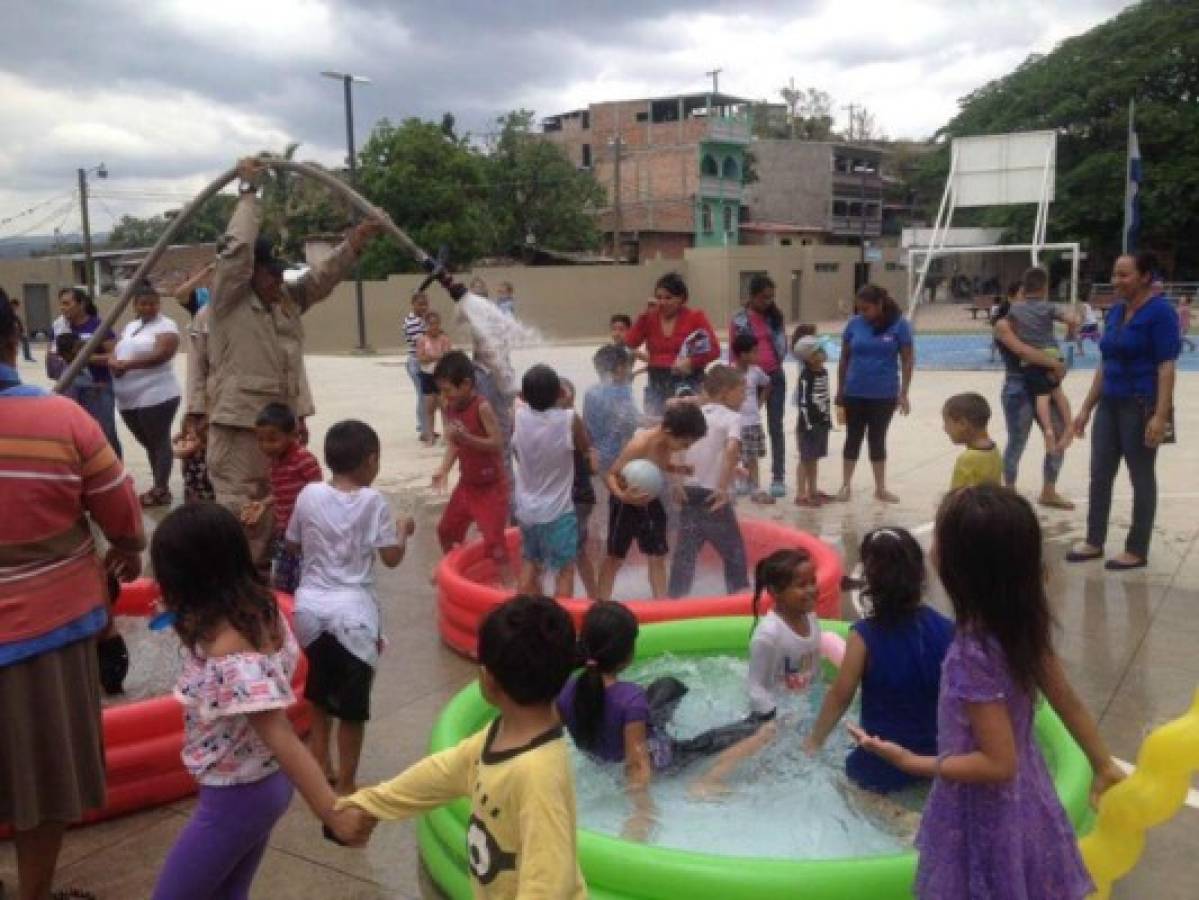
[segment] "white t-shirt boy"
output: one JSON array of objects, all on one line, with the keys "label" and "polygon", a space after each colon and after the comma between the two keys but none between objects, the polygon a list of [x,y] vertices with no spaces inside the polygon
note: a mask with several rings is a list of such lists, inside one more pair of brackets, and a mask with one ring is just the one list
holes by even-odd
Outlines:
[{"label": "white t-shirt boy", "polygon": [[301,579],[296,594],[295,632],[302,645],[308,647],[322,632],[333,635],[348,651],[372,667],[377,664],[381,638],[381,625],[373,574],[376,551],[400,544],[396,523],[386,499],[369,486],[346,492],[325,483],[316,482],[306,485],[298,497],[285,540],[300,544],[302,556]]},{"label": "white t-shirt boy", "polygon": [[728,446],[733,443],[740,443],[741,429],[741,418],[738,412],[730,409],[722,403],[708,402],[701,407],[707,427],[705,436],[690,446],[685,453],[685,463],[693,467],[693,474],[686,477],[684,484],[713,491],[718,489]]}]

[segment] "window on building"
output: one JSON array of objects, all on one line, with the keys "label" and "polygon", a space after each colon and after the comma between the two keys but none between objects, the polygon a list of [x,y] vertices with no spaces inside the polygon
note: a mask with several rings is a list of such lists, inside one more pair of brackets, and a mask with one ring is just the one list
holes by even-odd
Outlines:
[{"label": "window on building", "polygon": [[650,115],[648,111],[636,112],[635,118],[637,122],[648,122]]},{"label": "window on building", "polygon": [[862,204],[857,202],[852,202],[848,204],[848,215],[851,217],[862,217]]},{"label": "window on building", "polygon": [[907,268],[902,262],[888,261],[885,264],[885,271],[903,271]]},{"label": "window on building", "polygon": [[701,208],[701,230],[705,233],[711,233],[714,229],[712,208],[710,204],[704,203]]},{"label": "window on building", "polygon": [[591,144],[581,144],[581,166],[585,169],[590,169],[592,165]]},{"label": "window on building", "polygon": [[780,238],[780,246],[792,246],[792,239],[788,238]]},{"label": "window on building", "polygon": [[846,202],[842,200],[833,200],[833,215],[841,217],[848,215]]},{"label": "window on building", "polygon": [[814,267],[816,272],[821,273],[835,273],[839,271],[839,263],[833,262],[817,262]]},{"label": "window on building", "polygon": [[710,154],[705,154],[702,159],[701,164],[701,174],[704,176],[718,176],[719,172],[715,158]]},{"label": "window on building", "polygon": [[724,179],[735,180],[740,180],[740,168],[736,159],[732,157],[726,157],[723,162],[722,171],[722,176]]},{"label": "window on building", "polygon": [[741,271],[739,274],[739,297],[747,299],[750,295],[750,284],[753,279],[758,276],[768,276],[768,272],[764,270],[755,270],[751,271]]},{"label": "window on building", "polygon": [[581,121],[581,127],[586,130],[590,128],[590,114],[589,110],[582,112]]},{"label": "window on building", "polygon": [[834,171],[841,173],[846,173],[850,171],[850,166],[849,161],[845,156],[836,155],[834,158]]},{"label": "window on building", "polygon": [[734,229],[734,222],[733,209],[730,205],[723,208],[723,229],[725,233],[731,233]]}]

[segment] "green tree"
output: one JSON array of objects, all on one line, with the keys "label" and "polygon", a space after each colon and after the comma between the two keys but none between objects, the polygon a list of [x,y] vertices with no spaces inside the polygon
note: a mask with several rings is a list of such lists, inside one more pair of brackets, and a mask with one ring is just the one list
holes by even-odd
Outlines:
[{"label": "green tree", "polygon": [[[184,244],[214,242],[223,234],[235,203],[235,197],[225,194],[219,194],[206,201],[173,239],[173,243]],[[122,216],[109,233],[106,246],[113,249],[147,248],[157,241],[173,218],[182,211],[174,209],[148,218],[140,218],[129,215]]]},{"label": "green tree", "polygon": [[[428,252],[435,254],[442,245],[447,248],[451,264],[461,268],[485,253],[489,245],[487,220],[485,166],[483,158],[462,139],[446,133],[440,124],[411,118],[397,125],[384,118],[376,125],[359,155],[358,182],[365,196],[382,208]],[[383,278],[394,272],[416,270],[416,262],[391,241],[377,239],[365,252],[360,267],[364,278]]]},{"label": "green tree", "polygon": [[[278,237],[281,250],[284,256],[291,259],[303,259],[303,242],[307,236],[343,232],[352,221],[352,210],[348,203],[323,185],[295,173],[272,170],[271,175],[263,187],[263,231]],[[288,160],[293,160],[301,144],[289,143],[281,156]],[[344,169],[331,173],[344,180],[346,173]]]},{"label": "green tree", "polygon": [[576,168],[560,147],[546,141],[533,131],[534,112],[524,109],[511,112],[495,120],[501,131],[486,159],[487,211],[491,253],[521,257],[534,246],[567,251],[593,249],[598,246],[600,235],[596,226],[595,211],[605,203],[605,192],[590,173]]},{"label": "green tree", "polygon": [[[1030,57],[1010,75],[987,84],[960,100],[960,113],[938,132],[938,138],[1052,128],[1058,133],[1056,193],[1048,228],[1049,241],[1080,240],[1089,252],[1092,271],[1102,277],[1121,248],[1129,100],[1136,100],[1136,124],[1143,163],[1141,248],[1157,250],[1175,280],[1199,278],[1199,5],[1191,0],[1144,0],[1097,27],[1063,42],[1048,55]],[[924,166],[912,185],[927,205],[935,209],[948,167],[948,141]],[[980,220],[1026,235],[1031,232],[1034,210],[1030,207],[1009,207],[987,212]]]}]

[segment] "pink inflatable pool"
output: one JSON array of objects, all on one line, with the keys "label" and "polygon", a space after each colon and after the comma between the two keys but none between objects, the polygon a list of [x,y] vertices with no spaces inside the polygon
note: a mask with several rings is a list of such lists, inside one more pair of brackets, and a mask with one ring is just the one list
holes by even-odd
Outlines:
[{"label": "pink inflatable pool", "polygon": [[[440,632],[444,642],[453,649],[470,657],[475,656],[478,627],[481,619],[512,593],[496,585],[494,564],[483,556],[481,541],[477,540],[449,552],[439,565],[436,573]],[[816,566],[818,589],[817,614],[823,618],[839,618],[842,565],[836,550],[809,533],[774,522],[757,519],[743,519],[740,523],[751,568],[762,557],[782,548],[803,548],[811,554]],[[752,595],[748,592],[733,595],[693,597],[682,599],[645,599],[624,601],[638,620],[645,623],[678,619],[750,614]],[[578,624],[590,604],[589,600],[560,598],[559,602],[569,611]],[[519,559],[519,530],[509,529],[507,539],[512,559]]]}]

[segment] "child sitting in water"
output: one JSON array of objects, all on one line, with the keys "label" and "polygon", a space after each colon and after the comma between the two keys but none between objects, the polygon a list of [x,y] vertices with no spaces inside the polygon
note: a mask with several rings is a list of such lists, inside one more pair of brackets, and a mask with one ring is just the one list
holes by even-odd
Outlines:
[{"label": "child sitting in water", "polygon": [[256,570],[242,526],[228,510],[211,502],[180,506],[163,520],[152,538],[151,557],[165,610],[174,615],[174,627],[184,650],[182,670],[174,692],[184,711],[183,763],[199,784],[198,805],[166,858],[153,894],[154,900],[180,900],[184,898],[247,897],[273,827],[288,808],[295,786],[316,813],[332,823],[334,794],[317,763],[302,744],[285,712],[296,700],[291,683],[301,653],[271,591]]},{"label": "child sitting in water", "polygon": [[994,441],[990,439],[987,429],[991,413],[989,403],[978,393],[964,393],[951,396],[943,405],[943,423],[945,432],[954,444],[966,446],[955,463],[951,484],[951,491],[966,486],[1001,483],[1003,463],[1002,458]]},{"label": "child sitting in water", "polygon": [[[782,549],[772,553],[757,563],[752,605],[754,620],[751,633],[747,682],[750,713],[747,722],[774,724],[780,693],[806,691],[819,671],[821,631],[815,608],[817,591],[815,567],[807,551],[800,549]],[[739,763],[751,753],[731,753],[721,758],[695,787],[695,793],[702,795],[724,792],[725,781]],[[770,595],[774,606],[759,620],[759,606],[763,592]]]},{"label": "child sitting in water", "polygon": [[687,449],[684,460],[691,473],[685,476],[677,542],[670,569],[668,597],[682,597],[690,593],[700,550],[709,542],[723,563],[726,592],[730,594],[739,593],[748,587],[746,551],[730,494],[735,471],[741,458],[741,408],[746,396],[746,380],[741,372],[727,365],[715,365],[705,373],[700,408],[706,424],[705,434]]},{"label": "child sitting in water", "polygon": [[[925,584],[924,553],[910,532],[899,528],[879,528],[865,535],[859,550],[865,584],[861,595],[868,600],[868,615],[853,624],[836,681],[827,690],[820,713],[804,746],[811,755],[819,751],[862,687],[861,728],[923,754],[935,755],[937,743],[936,712],[942,662],[954,634],[952,621],[921,602]],[[919,780],[860,748],[853,749],[846,760],[846,774],[858,787],[885,795]]]},{"label": "child sitting in water", "polygon": [[649,578],[653,597],[665,597],[667,588],[666,558],[668,553],[666,510],[661,500],[627,484],[620,472],[632,460],[644,459],[655,464],[664,475],[685,473],[688,467],[677,467],[672,462],[673,455],[684,451],[705,435],[707,427],[703,413],[694,403],[678,403],[668,406],[660,423],[656,426],[638,431],[604,475],[610,492],[607,553],[600,570],[597,600],[610,600],[616,576],[634,540],[647,560]]},{"label": "child sitting in water", "polygon": [[489,612],[479,630],[480,687],[484,697],[499,709],[499,716],[487,727],[455,746],[422,760],[392,780],[358,792],[340,801],[333,829],[346,844],[363,845],[379,820],[411,818],[461,797],[471,799],[472,813],[467,837],[470,880],[475,897],[502,900],[531,897],[559,900],[585,900],[588,894],[577,863],[575,792],[569,754],[553,703],[573,668],[576,635],[569,615],[554,601],[541,597],[517,596]]},{"label": "child sitting in water", "polygon": [[653,772],[677,771],[704,757],[718,754],[746,740],[755,741],[738,751],[747,755],[769,740],[771,732],[762,730],[758,721],[748,720],[713,729],[688,739],[677,739],[669,733],[670,720],[688,688],[675,677],[659,677],[646,688],[634,682],[622,681],[617,677],[632,661],[639,624],[625,605],[613,602],[597,602],[585,614],[579,640],[582,671],[569,681],[557,698],[558,711],[578,748],[605,762],[624,762],[634,812],[625,829],[625,837],[643,841],[652,827],[654,812],[647,790]]},{"label": "child sitting in water", "polygon": [[908,775],[935,780],[916,842],[920,854],[914,891],[920,898],[1019,897],[1087,898],[1095,888],[1080,856],[1076,836],[1056,794],[1043,757],[1034,740],[1033,718],[1038,693],[1043,693],[1087,755],[1094,772],[1093,799],[1123,777],[1099,735],[1094,721],[1072,690],[1052,646],[1052,617],[1046,590],[1041,529],[1031,505],[1013,491],[992,484],[952,491],[942,502],[936,518],[933,558],[957,619],[956,633],[943,664],[938,712],[937,754],[919,752],[851,727],[858,744]]}]

